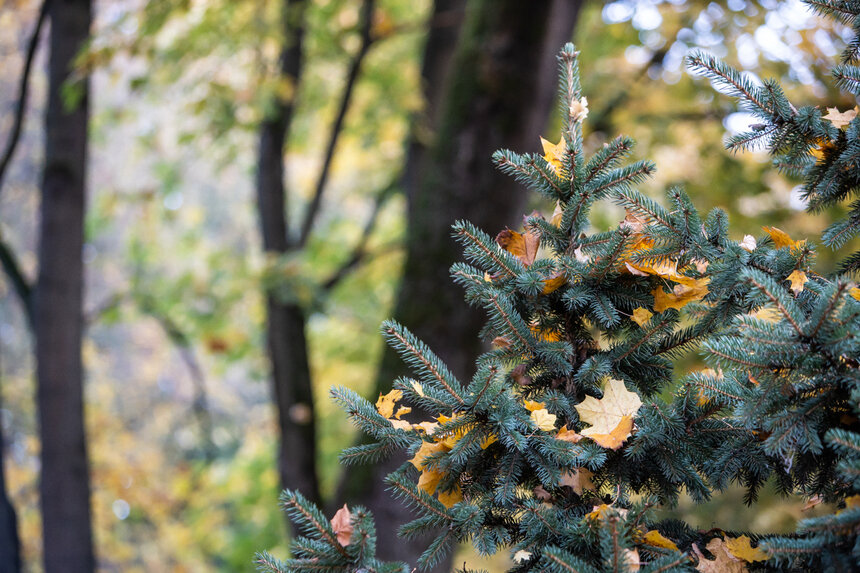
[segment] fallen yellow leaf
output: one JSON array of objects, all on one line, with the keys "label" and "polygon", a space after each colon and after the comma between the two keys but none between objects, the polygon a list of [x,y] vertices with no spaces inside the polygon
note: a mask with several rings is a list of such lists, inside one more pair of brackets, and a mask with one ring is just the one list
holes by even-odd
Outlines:
[{"label": "fallen yellow leaf", "polygon": [[394,413],[394,408],[397,402],[402,398],[403,394],[401,390],[397,390],[395,389],[384,395],[380,394],[375,406],[381,415],[386,418],[391,418]]},{"label": "fallen yellow leaf", "polygon": [[768,559],[768,555],[758,547],[754,548],[751,545],[751,541],[748,536],[744,535],[737,538],[726,537],[725,544],[729,552],[735,557],[743,560],[747,562],[751,562],[764,561]]},{"label": "fallen yellow leaf", "polygon": [[675,543],[664,536],[658,530],[650,530],[645,533],[643,539],[644,543],[656,547],[670,549],[675,551],[679,551],[679,549]]},{"label": "fallen yellow leaf", "polygon": [[440,471],[428,469],[425,469],[421,474],[417,485],[419,489],[431,496],[436,490],[444,474]]},{"label": "fallen yellow leaf", "polygon": [[653,317],[653,313],[646,309],[642,307],[637,307],[633,312],[631,319],[641,327],[642,327]]},{"label": "fallen yellow leaf", "polygon": [[540,430],[547,431],[552,431],[555,429],[556,415],[550,413],[545,409],[539,409],[531,412],[530,418]]},{"label": "fallen yellow leaf", "polygon": [[860,287],[853,287],[849,292],[850,296],[851,296],[857,300],[860,301]]},{"label": "fallen yellow leaf", "polygon": [[542,409],[546,409],[546,405],[540,402],[529,400],[525,400],[523,405],[528,411],[533,412]]},{"label": "fallen yellow leaf", "polygon": [[562,176],[563,165],[562,160],[567,149],[567,145],[563,137],[561,139],[558,144],[553,144],[542,137],[540,139],[544,154],[544,158],[551,166],[557,176]]},{"label": "fallen yellow leaf", "polygon": [[443,452],[448,451],[447,447],[440,443],[428,442],[423,442],[411,460],[408,461],[419,471],[424,471],[427,467],[426,461],[428,457]]},{"label": "fallen yellow leaf", "polygon": [[775,246],[777,249],[785,247],[794,248],[803,244],[806,240],[798,241],[794,240],[785,232],[778,228],[765,226],[763,229],[770,236],[773,241]]},{"label": "fallen yellow leaf", "polygon": [[462,492],[458,485],[453,488],[453,489],[446,492],[440,492],[438,496],[438,500],[447,508],[449,509],[458,502],[463,501],[463,497]]},{"label": "fallen yellow leaf", "polygon": [[809,280],[804,271],[794,270],[786,279],[791,283],[790,288],[795,294],[799,294],[800,292],[804,290],[804,284]]},{"label": "fallen yellow leaf", "polygon": [[527,267],[531,265],[535,260],[540,243],[540,239],[537,233],[530,230],[525,233],[520,233],[510,229],[506,229],[498,233],[495,240],[501,247],[515,256]]},{"label": "fallen yellow leaf", "polygon": [[549,294],[553,292],[565,284],[567,281],[566,277],[560,272],[557,272],[552,274],[549,278],[543,280],[544,286],[541,294]]},{"label": "fallen yellow leaf", "polygon": [[556,434],[556,439],[573,443],[578,443],[583,437],[582,435],[572,430],[568,430],[567,425],[564,425],[559,431],[557,435]]},{"label": "fallen yellow leaf", "polygon": [[654,310],[657,312],[662,312],[670,308],[674,308],[679,310],[691,302],[703,299],[708,293],[708,285],[710,281],[710,277],[706,277],[699,279],[692,279],[688,277],[684,277],[687,284],[679,284],[675,286],[672,292],[666,293],[662,287],[658,287],[651,292],[655,299]]},{"label": "fallen yellow leaf", "polygon": [[629,391],[621,380],[609,379],[603,390],[605,395],[599,400],[590,396],[575,406],[581,421],[592,425],[581,432],[582,435],[591,438],[605,447],[612,449],[618,449],[632,432],[632,420],[642,403],[637,393]]}]

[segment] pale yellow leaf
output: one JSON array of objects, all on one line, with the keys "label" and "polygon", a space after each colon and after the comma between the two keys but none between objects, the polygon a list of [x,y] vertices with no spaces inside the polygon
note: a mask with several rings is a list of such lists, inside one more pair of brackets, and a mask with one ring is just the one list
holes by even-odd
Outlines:
[{"label": "pale yellow leaf", "polygon": [[828,113],[821,118],[831,122],[835,127],[840,129],[848,125],[857,115],[856,109],[850,109],[840,113],[837,107],[828,107],[827,109]]},{"label": "pale yellow leaf", "polygon": [[768,555],[764,551],[757,547],[753,548],[749,537],[745,535],[737,538],[726,537],[725,544],[729,552],[735,557],[751,563],[751,562],[764,561],[768,559]]},{"label": "pale yellow leaf", "polygon": [[786,279],[791,283],[790,290],[796,294],[798,294],[804,290],[804,284],[809,280],[805,272],[797,270],[794,270]]},{"label": "pale yellow leaf", "polygon": [[745,235],[743,240],[739,244],[740,247],[750,252],[754,251],[757,247],[757,243],[755,237],[751,235]]},{"label": "pale yellow leaf", "polygon": [[584,436],[589,437],[604,446],[616,450],[632,432],[632,420],[642,404],[641,400],[637,393],[629,391],[621,380],[609,379],[604,388],[604,396],[599,400],[590,396],[575,406],[581,421],[592,425],[580,433]]},{"label": "pale yellow leaf", "polygon": [[537,409],[539,410],[532,411],[530,417],[535,424],[540,430],[547,431],[552,431],[555,429],[556,415],[550,413],[545,409]]}]

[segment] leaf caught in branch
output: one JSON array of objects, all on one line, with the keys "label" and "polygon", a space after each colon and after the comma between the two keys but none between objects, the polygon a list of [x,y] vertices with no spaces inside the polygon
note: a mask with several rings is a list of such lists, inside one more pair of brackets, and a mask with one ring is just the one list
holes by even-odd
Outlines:
[{"label": "leaf caught in branch", "polygon": [[345,547],[351,543],[351,539],[354,528],[352,521],[352,517],[347,505],[345,505],[337,511],[331,521],[331,525],[339,543]]},{"label": "leaf caught in branch", "polygon": [[520,233],[510,229],[506,229],[498,233],[495,240],[501,247],[515,256],[527,267],[533,263],[537,255],[538,249],[540,245],[540,237],[533,231],[529,230],[524,233]]},{"label": "leaf caught in branch", "polygon": [[575,406],[581,420],[592,426],[582,431],[581,434],[592,439],[603,447],[610,449],[617,450],[632,433],[633,418],[643,404],[637,393],[629,391],[621,380],[609,379],[604,388],[604,396],[599,400],[591,396],[586,397],[581,403]]},{"label": "leaf caught in branch", "polygon": [[566,150],[567,145],[563,137],[557,144],[553,144],[549,141],[541,137],[541,143],[544,153],[544,158],[551,166],[557,176],[561,176],[563,167],[562,159]]},{"label": "leaf caught in branch", "polygon": [[857,115],[857,109],[850,109],[843,112],[839,112],[838,108],[834,107],[827,108],[828,113],[821,118],[832,123],[835,127],[840,129],[847,126]]},{"label": "leaf caught in branch", "polygon": [[790,290],[796,294],[798,294],[804,290],[804,284],[809,280],[805,272],[797,270],[795,270],[788,276],[786,280],[790,281]]}]

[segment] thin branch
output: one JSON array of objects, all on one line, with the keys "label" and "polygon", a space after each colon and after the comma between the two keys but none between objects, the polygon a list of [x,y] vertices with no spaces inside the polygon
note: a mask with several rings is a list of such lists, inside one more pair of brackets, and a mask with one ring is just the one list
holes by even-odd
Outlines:
[{"label": "thin branch", "polygon": [[373,15],[375,0],[364,0],[362,9],[361,42],[360,48],[351,61],[344,90],[336,117],[331,130],[322,167],[318,176],[314,194],[305,214],[298,240],[298,246],[302,247],[306,244],[321,206],[323,193],[325,189],[336,145],[343,128],[345,118],[352,101],[353,91],[358,79],[362,63],[375,38],[372,34]]},{"label": "thin branch", "polygon": [[198,360],[194,352],[188,335],[180,329],[178,325],[168,317],[152,309],[144,309],[144,311],[155,319],[162,328],[170,342],[176,346],[181,358],[188,370],[194,390],[192,409],[194,415],[200,428],[201,438],[203,442],[204,455],[207,462],[211,462],[215,455],[215,448],[212,436],[213,430],[213,425],[209,407],[205,376]]},{"label": "thin branch", "polygon": [[2,185],[8,166],[11,161],[20,139],[29,91],[29,79],[42,28],[50,5],[50,0],[43,0],[38,17],[28,44],[24,65],[19,82],[19,95],[15,112],[13,127],[3,155],[0,159],[0,190],[2,190]]},{"label": "thin branch", "polygon": [[323,291],[328,292],[337,286],[348,274],[362,263],[368,255],[367,248],[369,241],[377,222],[382,209],[398,186],[396,182],[392,182],[384,188],[380,190],[375,198],[372,212],[365,224],[361,237],[353,249],[351,254],[346,260],[322,285]]},{"label": "thin branch", "polygon": [[32,290],[32,286],[26,278],[23,273],[17,258],[6,242],[0,239],[0,264],[11,282],[14,289],[20,299],[28,323],[32,329],[33,323]]}]

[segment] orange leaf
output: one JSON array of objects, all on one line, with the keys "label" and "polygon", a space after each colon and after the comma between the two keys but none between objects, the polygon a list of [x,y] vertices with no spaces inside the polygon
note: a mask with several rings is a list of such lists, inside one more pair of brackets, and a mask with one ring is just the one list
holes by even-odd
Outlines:
[{"label": "orange leaf", "polygon": [[606,434],[596,433],[585,433],[592,428],[583,431],[583,435],[585,435],[602,447],[613,450],[618,450],[632,433],[633,423],[632,417],[628,416],[624,416],[615,428],[610,432]]},{"label": "orange leaf", "polygon": [[777,249],[785,247],[794,248],[804,243],[806,241],[795,241],[785,232],[778,228],[765,226],[763,228],[773,240],[774,244]]},{"label": "orange leaf", "polygon": [[518,258],[527,267],[531,265],[535,260],[540,243],[540,237],[534,232],[530,230],[525,233],[520,233],[509,229],[505,229],[496,236],[496,242],[503,248]]},{"label": "orange leaf", "polygon": [[584,437],[573,430],[569,430],[565,424],[559,431],[557,435],[556,434],[556,439],[573,443],[577,443]]},{"label": "orange leaf", "polygon": [[554,273],[548,278],[543,281],[544,285],[542,292],[542,294],[549,294],[553,292],[565,284],[567,281],[566,277],[560,272]]}]

